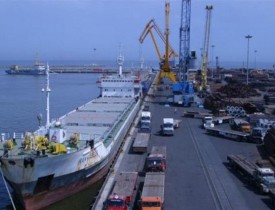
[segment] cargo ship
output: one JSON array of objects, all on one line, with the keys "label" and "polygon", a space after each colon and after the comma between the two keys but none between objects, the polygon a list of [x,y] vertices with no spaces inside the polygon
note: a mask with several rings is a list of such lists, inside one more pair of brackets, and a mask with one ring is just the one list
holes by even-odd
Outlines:
[{"label": "cargo ship", "polygon": [[46,75],[46,65],[40,62],[38,58],[39,57],[37,57],[35,62],[31,68],[28,68],[26,67],[22,69],[20,69],[19,65],[12,65],[9,70],[4,71],[8,74],[13,75]]},{"label": "cargo ship", "polygon": [[123,56],[121,54],[118,58],[119,72],[115,75],[104,75],[101,79],[99,97],[79,107],[56,120],[50,122],[49,117],[49,67],[46,68],[47,80],[47,86],[44,90],[47,96],[47,123],[34,132],[27,132],[21,136],[16,135],[11,139],[7,139],[2,136],[1,147],[1,172],[5,178],[5,182],[12,188],[15,195],[22,204],[26,210],[36,210],[44,208],[78,192],[88,187],[105,176],[119,151],[125,137],[135,117],[140,109],[142,96],[141,80],[139,76],[133,75],[122,75]]}]

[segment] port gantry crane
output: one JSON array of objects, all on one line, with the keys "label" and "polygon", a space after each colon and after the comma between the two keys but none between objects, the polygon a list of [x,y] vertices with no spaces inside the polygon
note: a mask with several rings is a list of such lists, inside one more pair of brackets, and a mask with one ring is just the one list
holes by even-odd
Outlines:
[{"label": "port gantry crane", "polygon": [[[174,72],[171,71],[171,66],[170,68],[169,59],[173,57],[171,56],[178,57],[178,54],[170,47],[169,40],[169,20],[170,6],[170,2],[166,0],[165,5],[165,35],[162,34],[159,28],[155,22],[154,19],[150,20],[146,26],[142,34],[139,39],[142,44],[144,42],[143,41],[148,33],[150,33],[152,39],[160,61],[160,71],[159,75],[157,79],[156,86],[159,84],[161,79],[165,77],[169,78],[171,81],[176,82],[176,78]],[[156,41],[152,32],[153,27],[164,42],[165,44],[165,53],[164,57],[162,57],[159,51]]]},{"label": "port gantry crane", "polygon": [[212,5],[208,5],[207,4],[206,9],[207,10],[206,17],[205,33],[203,49],[202,54],[201,71],[201,81],[200,90],[204,92],[208,91],[207,82],[207,76],[208,60],[208,56],[209,40],[210,34],[211,16],[211,12],[213,8],[213,6]]},{"label": "port gantry crane", "polygon": [[181,15],[180,34],[180,39],[179,58],[179,66],[180,80],[183,74],[183,81],[185,81],[185,75],[189,67],[190,55],[190,30],[191,10],[191,0],[182,0]]}]

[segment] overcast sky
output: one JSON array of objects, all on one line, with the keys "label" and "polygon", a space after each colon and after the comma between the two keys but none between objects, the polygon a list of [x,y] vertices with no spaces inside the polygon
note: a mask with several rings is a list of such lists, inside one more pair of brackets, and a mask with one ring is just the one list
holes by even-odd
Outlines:
[{"label": "overcast sky", "polygon": [[[29,60],[33,59],[38,52],[42,60],[114,60],[118,54],[120,42],[123,46],[123,52],[126,60],[138,60],[141,49],[138,39],[146,24],[150,19],[154,18],[163,32],[165,25],[165,0],[0,0],[0,60]],[[209,51],[210,59],[212,55],[217,56],[223,61],[246,61],[247,43],[246,34],[254,36],[250,41],[250,61],[254,61],[256,55],[257,61],[275,63],[275,0],[191,0],[192,9],[191,16],[191,50],[196,50],[198,56],[203,43],[206,14],[205,5],[213,4],[211,27],[210,44],[216,46]],[[181,4],[181,0],[170,0],[170,42],[175,50],[179,52],[179,35]],[[142,47],[142,53],[145,60],[157,60],[157,56],[151,39],[148,35]],[[160,41],[158,44],[162,53],[164,53],[164,46]]]}]

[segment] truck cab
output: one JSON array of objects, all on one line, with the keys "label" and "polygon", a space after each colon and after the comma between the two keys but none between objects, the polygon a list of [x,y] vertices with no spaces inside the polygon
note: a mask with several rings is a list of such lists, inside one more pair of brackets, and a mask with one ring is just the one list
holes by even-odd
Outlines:
[{"label": "truck cab", "polygon": [[147,198],[142,198],[141,203],[141,209],[144,210],[161,210],[162,208],[162,202],[160,197],[145,197]]},{"label": "truck cab", "polygon": [[163,173],[166,169],[166,161],[165,156],[164,158],[162,154],[151,154],[153,155],[149,155],[146,160],[146,167],[147,171],[156,172],[162,171]]},{"label": "truck cab", "polygon": [[212,116],[205,116],[203,119],[203,128],[213,128],[214,127],[213,118]]},{"label": "truck cab", "polygon": [[140,119],[141,124],[144,123],[151,123],[151,112],[147,111],[142,111],[141,114],[141,121]]},{"label": "truck cab", "polygon": [[162,134],[165,135],[173,136],[174,134],[174,119],[172,118],[163,118],[163,124],[161,126]]},{"label": "truck cab", "polygon": [[107,207],[107,210],[127,210],[128,208],[128,203],[130,203],[126,200],[125,196],[117,195],[118,194],[113,194],[109,196],[106,203]]},{"label": "truck cab", "polygon": [[255,127],[252,129],[251,136],[253,141],[257,143],[263,143],[264,138],[266,133],[266,130],[260,127]]},{"label": "truck cab", "polygon": [[274,177],[263,177],[261,181],[261,185],[260,183],[261,188],[260,189],[262,193],[268,193],[271,191],[269,190],[274,190],[275,188],[275,181]]},{"label": "truck cab", "polygon": [[164,146],[153,146],[150,152],[150,153],[146,159],[146,171],[153,172],[164,172],[166,169],[166,147]]},{"label": "truck cab", "polygon": [[258,187],[261,193],[270,193],[268,192],[272,189],[275,189],[275,182],[274,171],[272,169],[265,167],[262,168],[258,167],[255,172],[255,175],[257,182]]},{"label": "truck cab", "polygon": [[138,176],[138,172],[120,172],[116,177],[114,184],[114,186],[111,193],[108,197],[105,203],[105,209],[110,210],[128,210],[129,207],[133,205],[134,197],[134,192],[136,188],[136,184]]}]

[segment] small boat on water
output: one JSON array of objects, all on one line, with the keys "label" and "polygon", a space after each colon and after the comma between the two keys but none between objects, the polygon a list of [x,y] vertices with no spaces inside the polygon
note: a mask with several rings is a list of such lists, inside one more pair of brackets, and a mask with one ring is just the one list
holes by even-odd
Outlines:
[{"label": "small boat on water", "polygon": [[47,99],[47,121],[45,126],[42,126],[34,132],[28,132],[23,135],[15,135],[10,139],[3,136],[0,142],[0,168],[4,178],[13,190],[14,193],[24,206],[26,210],[35,210],[42,209],[52,204],[91,186],[91,185],[105,176],[119,151],[123,141],[131,125],[141,106],[142,90],[140,77],[132,75],[122,75],[123,56],[118,56],[119,73],[115,75],[103,76],[100,84],[101,96],[79,107],[56,120],[50,122],[49,117],[49,95],[50,91],[49,84],[49,67],[46,71],[47,87],[42,90],[46,93]]},{"label": "small boat on water", "polygon": [[36,61],[32,67],[30,68],[26,68],[20,69],[19,65],[12,65],[9,70],[6,70],[6,73],[12,75],[46,75],[46,65],[43,65],[45,64],[39,62],[39,60],[36,60]]}]

